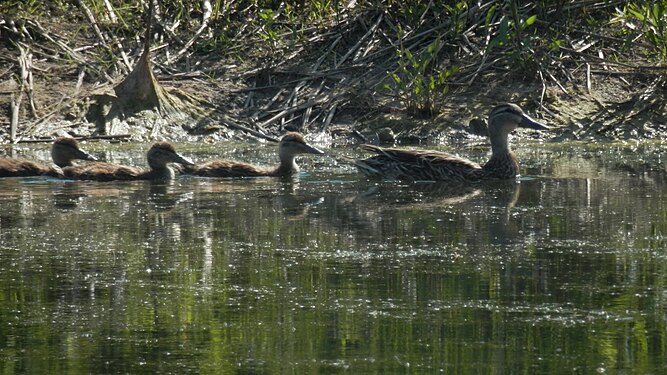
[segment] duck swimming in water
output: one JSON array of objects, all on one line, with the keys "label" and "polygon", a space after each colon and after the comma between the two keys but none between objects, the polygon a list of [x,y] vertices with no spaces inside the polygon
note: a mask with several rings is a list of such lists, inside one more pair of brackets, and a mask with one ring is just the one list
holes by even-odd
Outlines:
[{"label": "duck swimming in water", "polygon": [[173,170],[169,167],[168,163],[178,163],[184,165],[194,165],[192,161],[176,152],[174,146],[166,142],[160,142],[153,145],[147,153],[147,158],[150,169],[146,170],[139,168],[115,164],[100,162],[77,166],[66,167],[62,169],[65,177],[73,179],[84,180],[110,181],[113,180],[169,180],[174,178],[175,174]]},{"label": "duck swimming in water", "polygon": [[278,146],[280,163],[277,167],[261,167],[242,162],[222,159],[206,161],[190,166],[186,166],[181,170],[185,174],[208,177],[260,177],[264,176],[273,177],[283,177],[290,176],[298,172],[299,168],[295,161],[296,156],[300,154],[323,154],[322,151],[308,144],[300,133],[292,132],[288,132],[281,140]]},{"label": "duck swimming in water", "polygon": [[0,177],[48,176],[59,177],[63,176],[61,168],[75,165],[71,161],[78,159],[92,161],[98,161],[95,157],[80,149],[77,141],[72,138],[61,137],[55,140],[51,149],[51,157],[56,166],[48,166],[25,159],[19,158],[0,158]]},{"label": "duck swimming in water", "polygon": [[533,119],[522,111],[517,105],[508,103],[496,106],[489,114],[488,125],[488,133],[492,149],[491,158],[482,166],[469,160],[446,153],[426,150],[404,150],[393,148],[383,148],[371,145],[362,145],[363,149],[378,155],[362,160],[356,160],[355,164],[359,171],[368,177],[373,178],[418,181],[443,181],[459,183],[472,182],[494,179],[509,179],[516,178],[520,172],[518,160],[510,148],[508,140],[509,133],[519,127],[540,130],[548,130],[549,128]]}]

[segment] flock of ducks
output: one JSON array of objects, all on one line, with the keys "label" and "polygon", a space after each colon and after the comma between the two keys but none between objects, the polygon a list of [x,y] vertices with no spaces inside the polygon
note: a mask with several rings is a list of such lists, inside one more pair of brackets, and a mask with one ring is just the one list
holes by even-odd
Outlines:
[{"label": "flock of ducks", "polygon": [[[282,137],[278,147],[279,165],[273,168],[257,166],[234,160],[212,160],[196,163],[178,153],[170,143],[160,142],[153,145],[147,152],[148,169],[144,169],[98,161],[95,157],[80,149],[76,140],[69,138],[59,138],[53,143],[51,155],[55,165],[49,166],[18,158],[0,158],[0,177],[37,176],[49,176],[69,179],[107,181],[116,180],[160,180],[175,178],[175,171],[168,165],[174,163],[179,165],[178,170],[181,174],[209,177],[283,177],[295,174],[299,170],[295,160],[301,154],[325,154],[321,150],[307,143],[300,133],[291,132]],[[370,158],[353,161],[358,170],[368,178],[416,181],[440,181],[462,183],[471,183],[494,179],[512,179],[519,175],[519,164],[508,143],[508,134],[518,128],[545,130],[550,128],[526,115],[516,104],[500,104],[489,113],[488,130],[492,152],[490,159],[483,165],[443,152],[424,150],[408,150],[367,145],[362,145],[363,149],[376,154]],[[90,162],[76,165],[71,161],[79,159]]]}]

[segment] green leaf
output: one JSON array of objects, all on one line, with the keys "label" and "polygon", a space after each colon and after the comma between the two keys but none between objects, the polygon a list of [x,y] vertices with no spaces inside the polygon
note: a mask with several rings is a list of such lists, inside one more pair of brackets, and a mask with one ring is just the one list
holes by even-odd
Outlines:
[{"label": "green leaf", "polygon": [[524,22],[524,26],[529,26],[533,24],[536,21],[537,17],[538,16],[534,15],[530,17]]},{"label": "green leaf", "polygon": [[396,73],[392,73],[391,76],[392,79],[398,84],[402,83],[400,78]]},{"label": "green leaf", "polygon": [[488,28],[495,13],[496,7],[497,9],[497,4],[495,4],[487,11],[485,21],[485,28],[489,29]]},{"label": "green leaf", "polygon": [[432,54],[436,51],[440,41],[436,40],[429,44],[426,51],[430,54]]},{"label": "green leaf", "polygon": [[643,14],[636,11],[632,9],[629,9],[628,12],[633,16],[638,19],[638,20],[643,21],[645,20],[645,16]]}]

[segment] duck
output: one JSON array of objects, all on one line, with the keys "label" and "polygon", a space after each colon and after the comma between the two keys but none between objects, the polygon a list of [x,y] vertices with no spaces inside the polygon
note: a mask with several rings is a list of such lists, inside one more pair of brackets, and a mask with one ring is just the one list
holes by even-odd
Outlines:
[{"label": "duck", "polygon": [[295,160],[297,155],[304,154],[324,154],[324,152],[313,146],[308,144],[302,134],[295,132],[288,132],[281,139],[278,146],[278,153],[280,162],[278,166],[272,167],[257,166],[243,162],[230,160],[218,159],[201,162],[194,165],[186,166],[182,169],[182,173],[190,175],[206,177],[287,177],[295,174],[300,170]]},{"label": "duck", "polygon": [[85,165],[79,165],[62,168],[63,173],[66,178],[80,180],[110,181],[117,180],[171,180],[175,178],[175,173],[173,169],[169,167],[169,163],[177,163],[183,165],[195,165],[191,160],[177,153],[173,145],[167,142],[159,142],[152,145],[147,154],[147,159],[150,169],[145,169],[122,165],[102,162],[89,163]]},{"label": "duck", "polygon": [[74,166],[73,160],[97,161],[98,159],[80,148],[78,143],[74,138],[60,137],[53,142],[51,149],[51,157],[55,165],[46,165],[22,158],[0,158],[0,177],[15,177],[40,176],[63,177],[62,167]]},{"label": "duck", "polygon": [[530,117],[518,105],[511,103],[504,103],[493,108],[488,117],[488,134],[491,145],[491,158],[483,165],[457,156],[442,152],[427,150],[407,150],[395,148],[385,148],[373,145],[361,145],[362,149],[377,154],[366,159],[353,161],[358,170],[368,178],[394,180],[421,181],[443,181],[455,183],[467,183],[498,179],[514,179],[520,176],[520,168],[518,159],[510,148],[508,134],[518,128],[523,128],[539,130],[549,130],[548,126]]}]

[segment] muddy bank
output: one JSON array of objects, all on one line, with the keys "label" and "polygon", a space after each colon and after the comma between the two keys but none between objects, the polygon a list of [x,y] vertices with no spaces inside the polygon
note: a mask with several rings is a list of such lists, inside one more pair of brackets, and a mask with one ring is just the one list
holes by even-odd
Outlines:
[{"label": "muddy bank", "polygon": [[[265,114],[259,114],[267,103],[289,91],[279,86],[260,89],[249,85],[244,70],[226,71],[224,76],[214,79],[183,78],[177,81],[167,76],[157,76],[167,90],[176,94],[197,96],[202,104],[199,117],[184,116],[181,121],[167,120],[157,111],[143,110],[127,116],[118,115],[106,122],[110,108],[108,98],[113,97],[112,86],[98,87],[83,85],[76,94],[75,85],[66,75],[35,80],[34,101],[42,106],[57,106],[55,111],[35,120],[24,110],[18,131],[20,140],[55,137],[65,135],[79,137],[116,136],[120,139],[139,141],[162,139],[178,141],[209,142],[233,138],[257,137],[253,131],[276,137],[289,129],[309,133],[325,133],[340,142],[360,140],[352,132],[358,132],[373,142],[379,128],[392,128],[399,144],[431,144],[449,140],[484,135],[484,123],[487,112],[497,103],[508,101],[520,104],[528,113],[553,127],[552,132],[519,136],[540,137],[546,140],[583,140],[658,139],[664,136],[667,122],[664,100],[642,101],[640,87],[644,87],[642,81],[629,82],[601,76],[593,80],[590,94],[574,84],[567,88],[547,87],[544,104],[538,102],[542,87],[538,84],[521,82],[506,74],[489,74],[472,86],[457,88],[450,93],[437,116],[429,119],[418,119],[406,115],[399,101],[369,87],[347,88],[333,114],[320,107],[320,116],[331,115],[326,122],[313,122],[303,127],[299,122],[311,108],[293,110],[291,114],[273,121],[267,121],[284,111],[264,109]],[[9,117],[0,117],[3,128],[0,132],[0,142],[9,143]],[[5,80],[0,87],[5,92],[15,88],[13,82]],[[248,107],[250,101],[257,104]]]},{"label": "muddy bank", "polygon": [[[512,8],[497,8],[490,2],[464,8],[465,28],[452,32],[456,18],[436,16],[435,8],[412,21],[398,9],[370,7],[362,1],[363,6],[349,5],[336,11],[327,22],[266,41],[267,24],[248,18],[239,20],[210,17],[190,37],[191,45],[166,32],[161,18],[156,29],[151,68],[161,86],[182,104],[184,115],[166,115],[161,107],[135,109],[129,102],[118,108],[118,85],[129,75],[144,49],[140,38],[118,40],[117,27],[110,21],[99,24],[101,32],[75,32],[77,22],[94,20],[94,15],[79,10],[52,18],[18,15],[0,21],[0,59],[5,67],[0,74],[0,143],[66,135],[143,141],[162,139],[178,141],[211,142],[234,138],[274,138],[288,130],[328,135],[339,144],[373,139],[381,128],[390,127],[401,144],[434,143],[483,135],[483,121],[490,109],[499,102],[513,102],[555,129],[546,134],[521,134],[551,140],[605,140],[661,138],[666,130],[664,69],[650,60],[653,48],[642,42],[620,62],[602,57],[616,54],[623,41],[610,34],[596,37],[606,43],[596,43],[589,34],[579,32],[555,47],[546,40],[560,32],[558,22],[547,24],[536,17],[514,36],[501,34]],[[424,99],[414,84],[447,73],[445,80],[435,82],[428,111],[410,109],[410,103]],[[533,4],[520,12],[536,12],[545,19],[560,8],[537,9]],[[615,9],[607,5],[595,9],[597,17],[611,17]],[[591,8],[575,7],[569,11],[590,15]],[[226,45],[215,45],[215,37],[227,36]],[[280,24],[288,30],[298,30],[294,25]],[[219,35],[220,27],[229,34]]]}]

